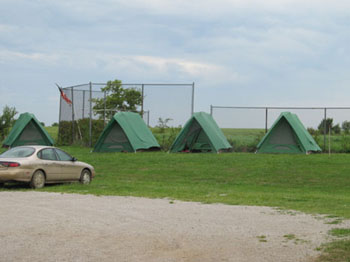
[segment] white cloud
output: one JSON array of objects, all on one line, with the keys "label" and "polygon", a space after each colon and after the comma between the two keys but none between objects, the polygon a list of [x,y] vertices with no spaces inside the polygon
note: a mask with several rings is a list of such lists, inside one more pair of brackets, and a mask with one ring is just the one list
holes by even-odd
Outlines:
[{"label": "white cloud", "polygon": [[2,61],[2,63],[9,62],[19,62],[24,60],[42,63],[49,64],[54,64],[58,62],[60,58],[59,55],[55,54],[51,54],[37,53],[38,52],[32,53],[26,53],[7,50],[0,50],[0,61]]},{"label": "white cloud", "polygon": [[119,72],[137,72],[141,75],[148,74],[155,78],[160,75],[172,75],[176,77],[179,75],[185,75],[189,79],[208,79],[220,75],[232,80],[238,80],[239,76],[237,72],[230,71],[231,69],[222,66],[201,61],[186,59],[162,57],[150,56],[118,55],[110,53],[98,52],[92,54],[88,51],[69,52],[53,53],[30,53],[16,52],[5,50],[0,51],[0,60],[3,63],[29,63],[38,64],[44,66],[52,66],[70,68],[73,70],[81,69],[90,70],[103,70],[110,73]]}]

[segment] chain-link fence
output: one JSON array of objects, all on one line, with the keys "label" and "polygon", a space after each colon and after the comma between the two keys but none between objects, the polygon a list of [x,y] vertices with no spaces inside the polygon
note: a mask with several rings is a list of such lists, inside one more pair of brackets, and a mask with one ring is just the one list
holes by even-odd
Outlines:
[{"label": "chain-link fence", "polygon": [[[323,149],[325,151],[329,150],[331,141],[330,140],[330,135],[335,132],[326,128],[326,123],[325,119],[329,118],[333,118],[333,126],[339,125],[340,129],[345,121],[350,121],[350,107],[267,107],[250,107],[228,106],[216,106],[210,105],[210,112],[213,117],[221,128],[232,129],[244,129],[248,134],[252,130],[260,131],[260,139],[262,134],[267,132],[267,131],[275,121],[281,112],[288,111],[297,114],[299,118],[305,127],[315,131],[313,134],[319,144]],[[350,151],[350,136],[348,132],[342,132],[343,135],[336,138],[332,137],[332,143],[336,142],[341,145],[342,149],[337,151],[346,152]],[[240,133],[244,135],[244,130]],[[321,121],[323,126],[321,126]]]},{"label": "chain-link fence", "polygon": [[[104,83],[90,83],[66,87],[61,89],[72,103],[68,103],[61,96],[60,100],[59,119],[59,128],[58,143],[64,145],[79,143],[83,145],[90,146],[94,145],[106,124],[115,113],[119,111],[114,108],[107,108],[106,104],[107,92],[100,90],[108,84]],[[140,113],[143,119],[148,126],[156,126],[160,118],[164,120],[171,119],[170,125],[177,126],[182,124],[193,114],[194,108],[194,83],[190,84],[123,84],[120,86],[124,89],[131,88],[138,90],[142,96],[142,100],[141,104],[137,106],[136,111]],[[95,109],[97,99],[103,103],[103,108]]]}]

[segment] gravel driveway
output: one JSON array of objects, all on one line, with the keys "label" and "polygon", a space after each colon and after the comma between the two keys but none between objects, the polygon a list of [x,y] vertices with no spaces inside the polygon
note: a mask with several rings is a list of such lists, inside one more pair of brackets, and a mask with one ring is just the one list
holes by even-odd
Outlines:
[{"label": "gravel driveway", "polygon": [[326,220],[295,212],[281,212],[270,207],[233,206],[218,204],[204,204],[189,202],[172,201],[164,199],[152,199],[129,197],[119,197],[50,193],[29,191],[31,192],[0,192],[0,261],[140,261],[144,262],[191,261],[201,261],[270,262],[307,261],[318,254],[315,248],[328,239],[327,231],[335,225],[324,224]]}]

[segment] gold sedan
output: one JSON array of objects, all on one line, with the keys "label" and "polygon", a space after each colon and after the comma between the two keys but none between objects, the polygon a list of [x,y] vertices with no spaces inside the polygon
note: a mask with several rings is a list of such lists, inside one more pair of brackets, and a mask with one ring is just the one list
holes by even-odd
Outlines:
[{"label": "gold sedan", "polygon": [[79,181],[83,184],[89,184],[95,175],[94,169],[91,165],[79,161],[62,150],[58,148],[45,146],[21,146],[19,147],[14,147],[0,155],[0,184],[10,181],[28,182],[32,188],[40,188],[44,187],[45,183],[57,183]]}]

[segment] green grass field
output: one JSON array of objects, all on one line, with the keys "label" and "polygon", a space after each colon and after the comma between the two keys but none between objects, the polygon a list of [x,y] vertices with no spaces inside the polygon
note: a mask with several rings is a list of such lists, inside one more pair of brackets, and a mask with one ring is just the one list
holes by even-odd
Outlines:
[{"label": "green grass field", "polygon": [[166,197],[190,201],[198,201],[208,203],[220,203],[246,205],[257,205],[272,206],[303,211],[302,212],[327,214],[350,218],[350,155],[340,154],[330,156],[326,155],[262,155],[243,153],[213,154],[185,154],[151,153],[89,153],[90,149],[74,147],[62,147],[67,151],[71,153],[79,159],[95,166],[97,177],[91,185],[86,187],[76,184],[51,186],[44,189],[50,191],[80,193],[89,193],[99,195],[127,195],[162,198]]}]

